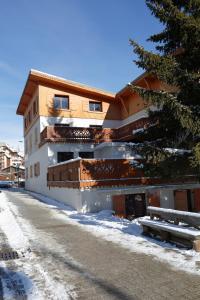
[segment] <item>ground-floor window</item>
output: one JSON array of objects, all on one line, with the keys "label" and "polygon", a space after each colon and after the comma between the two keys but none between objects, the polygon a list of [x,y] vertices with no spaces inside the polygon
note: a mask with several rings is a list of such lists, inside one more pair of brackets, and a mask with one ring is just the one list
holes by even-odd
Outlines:
[{"label": "ground-floor window", "polygon": [[94,158],[94,153],[92,152],[79,152],[79,157],[88,159],[92,158],[90,159]]},{"label": "ground-floor window", "polygon": [[72,152],[58,152],[57,155],[57,161],[58,163],[66,161],[74,158],[74,153]]}]

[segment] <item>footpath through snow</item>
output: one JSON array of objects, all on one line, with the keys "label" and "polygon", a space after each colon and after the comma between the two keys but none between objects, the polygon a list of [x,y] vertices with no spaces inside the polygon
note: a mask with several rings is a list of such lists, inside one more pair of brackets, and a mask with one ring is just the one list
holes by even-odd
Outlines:
[{"label": "footpath through snow", "polygon": [[190,250],[178,248],[174,245],[164,242],[143,236],[141,227],[139,223],[139,219],[131,221],[113,216],[111,211],[102,211],[98,213],[91,213],[83,214],[79,213],[71,207],[52,199],[37,193],[27,192],[34,197],[45,203],[50,207],[55,208],[51,210],[52,217],[56,218],[60,218],[71,224],[76,225],[96,236],[115,243],[130,250],[131,251],[145,254],[153,256],[155,260],[159,260],[167,263],[173,268],[200,275],[200,254],[193,250]]}]

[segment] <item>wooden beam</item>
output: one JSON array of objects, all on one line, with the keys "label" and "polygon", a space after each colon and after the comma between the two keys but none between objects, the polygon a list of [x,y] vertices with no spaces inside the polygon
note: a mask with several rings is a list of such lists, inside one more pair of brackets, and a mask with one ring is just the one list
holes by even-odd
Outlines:
[{"label": "wooden beam", "polygon": [[120,96],[119,97],[120,101],[127,115],[129,115],[129,114],[125,105],[123,98]]}]

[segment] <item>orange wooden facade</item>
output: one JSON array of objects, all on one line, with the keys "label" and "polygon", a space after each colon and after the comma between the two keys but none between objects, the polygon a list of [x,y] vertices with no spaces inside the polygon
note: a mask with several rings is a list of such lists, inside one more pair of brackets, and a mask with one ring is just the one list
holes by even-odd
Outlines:
[{"label": "orange wooden facade", "polygon": [[[136,114],[143,110],[147,105],[142,98],[129,87],[126,87],[116,94],[111,93],[74,82],[32,70],[29,75],[16,113],[24,116],[24,134],[26,135],[34,124],[39,116],[52,117],[89,119],[106,120],[123,120]],[[169,87],[147,74],[144,74],[132,83],[142,87],[156,89],[171,89]],[[53,100],[55,95],[68,96],[69,98],[69,109],[53,109]],[[102,103],[102,111],[98,112],[89,110],[89,101],[98,101]],[[124,130],[123,137],[127,130],[129,136],[129,128],[124,125]]]}]

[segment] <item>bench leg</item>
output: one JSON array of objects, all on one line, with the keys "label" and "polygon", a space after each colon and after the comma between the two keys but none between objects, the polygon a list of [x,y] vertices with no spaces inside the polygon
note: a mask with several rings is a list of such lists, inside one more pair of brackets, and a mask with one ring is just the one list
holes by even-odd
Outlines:
[{"label": "bench leg", "polygon": [[179,225],[179,219],[175,219],[174,223],[175,225]]},{"label": "bench leg", "polygon": [[196,252],[200,252],[200,240],[197,240],[193,241],[193,248]]},{"label": "bench leg", "polygon": [[149,228],[147,226],[143,225],[143,232],[144,236],[145,234],[149,234]]},{"label": "bench leg", "polygon": [[161,231],[160,234],[161,240],[164,241],[169,241],[170,237],[170,236],[169,232]]}]

